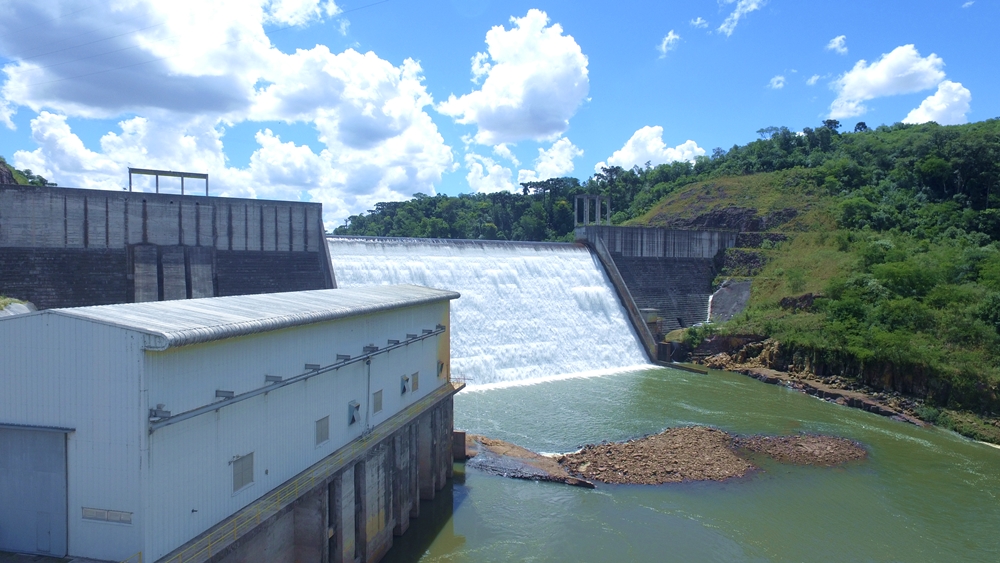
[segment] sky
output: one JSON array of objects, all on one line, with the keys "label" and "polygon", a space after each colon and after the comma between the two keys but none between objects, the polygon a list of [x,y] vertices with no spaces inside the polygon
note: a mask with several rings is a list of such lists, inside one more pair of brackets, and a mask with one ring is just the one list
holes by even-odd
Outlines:
[{"label": "sky", "polygon": [[[118,190],[128,187],[127,167],[209,173],[211,195],[322,202],[328,229],[382,201],[404,200],[416,194],[454,194],[520,189],[519,183],[563,176],[587,179],[603,166],[644,166],[694,158],[754,140],[762,128],[781,125],[797,131],[836,118],[850,131],[862,120],[870,127],[897,122],[955,124],[1000,117],[1000,3],[996,0],[808,0],[566,1],[424,0],[3,0],[0,34],[0,152],[14,167],[30,170],[66,187]],[[160,190],[179,193],[179,181],[164,178]],[[135,190],[153,190],[151,178],[138,177]]]}]

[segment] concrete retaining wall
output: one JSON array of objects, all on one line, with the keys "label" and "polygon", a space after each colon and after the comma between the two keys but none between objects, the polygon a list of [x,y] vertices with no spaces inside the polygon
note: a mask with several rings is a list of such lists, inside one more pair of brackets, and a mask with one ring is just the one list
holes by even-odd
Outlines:
[{"label": "concrete retaining wall", "polygon": [[635,306],[639,309],[653,309],[657,310],[656,332],[664,334],[674,329],[705,321],[708,316],[709,297],[712,293],[712,283],[717,273],[717,264],[722,252],[736,244],[737,233],[725,231],[684,231],[638,227],[587,226],[576,228],[576,238],[586,242],[593,248],[597,248],[596,240],[603,243]]},{"label": "concrete retaining wall", "polygon": [[34,302],[39,308],[67,307],[126,302],[318,289],[336,287],[324,238],[321,204],[111,191],[0,185],[0,294]]}]

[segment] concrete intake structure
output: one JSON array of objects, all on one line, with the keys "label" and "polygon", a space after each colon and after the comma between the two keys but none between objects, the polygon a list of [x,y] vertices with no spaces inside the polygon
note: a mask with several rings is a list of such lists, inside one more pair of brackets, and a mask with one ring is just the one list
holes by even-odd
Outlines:
[{"label": "concrete intake structure", "polygon": [[332,288],[336,287],[324,241],[321,204],[182,195],[5,185],[0,186],[0,294],[32,302],[40,309]]}]

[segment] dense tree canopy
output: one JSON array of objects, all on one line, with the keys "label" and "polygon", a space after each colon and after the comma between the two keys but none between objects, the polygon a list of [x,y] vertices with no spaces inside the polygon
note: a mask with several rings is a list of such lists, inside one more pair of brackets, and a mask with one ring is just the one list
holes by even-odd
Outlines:
[{"label": "dense tree canopy", "polygon": [[[929,236],[950,226],[1000,239],[1000,119],[958,126],[896,124],[872,129],[859,122],[852,132],[838,133],[841,124],[833,119],[798,133],[783,127],[767,127],[758,131],[761,139],[727,150],[716,148],[711,157],[646,167],[606,167],[582,183],[574,178],[559,178],[523,184],[523,193],[501,193],[452,196],[419,194],[410,201],[378,203],[369,213],[352,216],[334,232],[349,235],[435,237],[514,240],[566,240],[573,226],[573,195],[588,193],[610,196],[613,223],[618,224],[641,216],[661,199],[688,184],[725,176],[737,176],[802,168],[829,194],[841,199],[844,227],[913,230]],[[931,225],[931,216],[944,217],[942,225]]]}]

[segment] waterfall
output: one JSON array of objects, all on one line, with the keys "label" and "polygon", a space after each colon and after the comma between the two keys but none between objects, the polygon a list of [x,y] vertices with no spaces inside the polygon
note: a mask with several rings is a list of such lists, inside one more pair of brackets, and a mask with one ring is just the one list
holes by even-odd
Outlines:
[{"label": "waterfall", "polygon": [[432,239],[394,239],[334,237],[328,239],[333,268],[339,287],[409,283],[461,292],[461,298],[451,303],[452,375],[467,379],[470,385],[503,384],[591,373],[609,372],[649,365],[646,356],[600,263],[585,246],[565,243],[521,243]]}]

